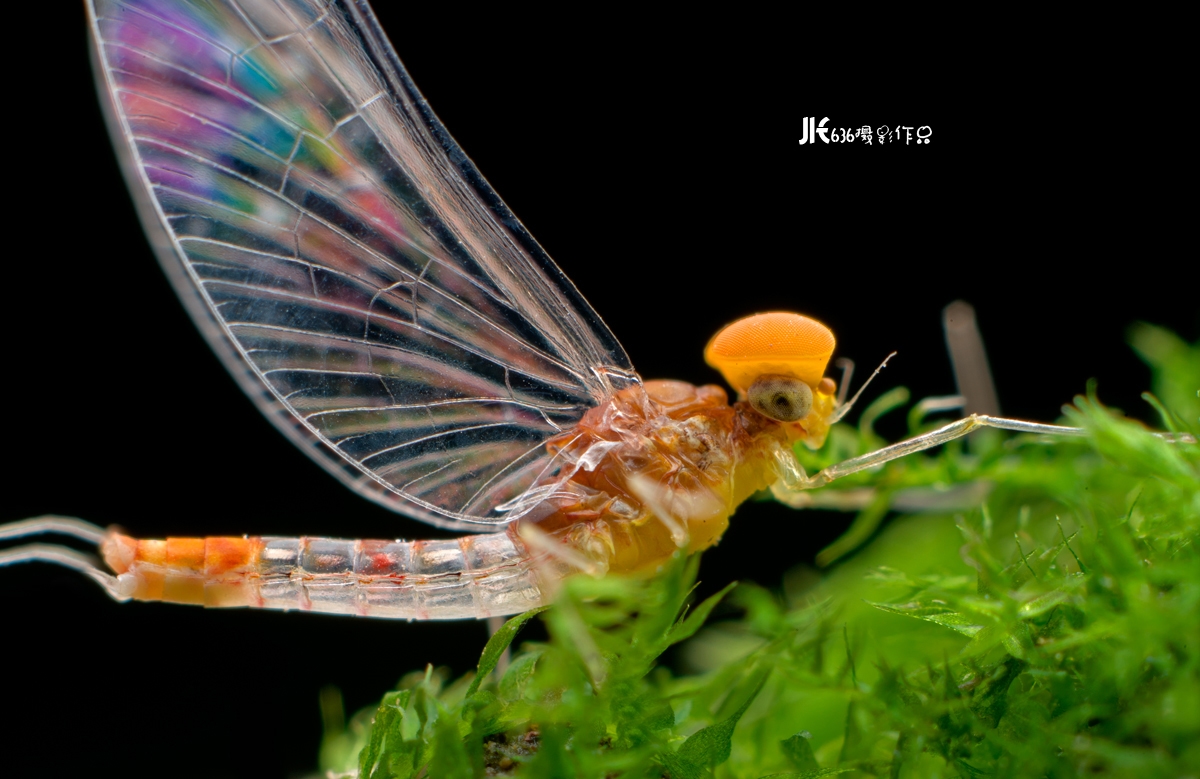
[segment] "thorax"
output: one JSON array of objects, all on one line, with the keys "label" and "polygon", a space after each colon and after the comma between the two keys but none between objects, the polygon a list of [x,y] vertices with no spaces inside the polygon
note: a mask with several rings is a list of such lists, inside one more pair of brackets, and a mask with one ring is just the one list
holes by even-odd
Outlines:
[{"label": "thorax", "polygon": [[561,473],[567,474],[543,509],[521,521],[589,558],[600,570],[629,571],[655,570],[679,549],[694,553],[715,544],[728,526],[729,517],[740,502],[774,482],[777,454],[788,438],[780,425],[757,414],[742,403],[730,405],[724,390],[714,385],[698,386],[676,381],[651,381],[619,391],[608,402],[589,411],[575,428],[551,440],[549,446],[563,461]]}]

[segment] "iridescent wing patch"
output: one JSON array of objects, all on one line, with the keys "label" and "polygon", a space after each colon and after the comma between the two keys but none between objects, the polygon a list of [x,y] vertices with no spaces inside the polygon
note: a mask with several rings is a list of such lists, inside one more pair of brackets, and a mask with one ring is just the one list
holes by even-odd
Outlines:
[{"label": "iridescent wing patch", "polygon": [[[156,252],[197,323],[247,392],[280,429],[353,489],[402,513],[452,529],[481,530],[531,509],[526,490],[552,481],[559,465],[543,446],[623,383],[637,380],[624,352],[606,326],[498,198],[434,116],[391,48],[365,2],[305,0],[93,0],[89,4],[97,68],[116,144]],[[202,428],[237,445],[238,432],[205,415],[205,399],[177,388]]]}]

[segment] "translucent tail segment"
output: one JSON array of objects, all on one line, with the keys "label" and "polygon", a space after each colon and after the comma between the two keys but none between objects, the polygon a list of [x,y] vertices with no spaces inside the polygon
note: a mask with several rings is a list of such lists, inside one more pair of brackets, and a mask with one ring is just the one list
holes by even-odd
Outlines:
[{"label": "translucent tail segment", "polygon": [[134,599],[203,605],[207,607],[250,607],[417,620],[478,618],[519,613],[541,605],[544,598],[535,565],[519,542],[506,533],[487,534],[448,540],[410,542],[311,538],[242,537],[179,538],[140,540],[111,532],[100,547],[105,560]]}]

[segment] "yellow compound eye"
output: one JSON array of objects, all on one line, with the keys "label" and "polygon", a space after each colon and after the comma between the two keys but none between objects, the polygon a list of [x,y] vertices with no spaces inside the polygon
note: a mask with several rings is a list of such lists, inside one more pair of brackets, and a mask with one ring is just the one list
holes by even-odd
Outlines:
[{"label": "yellow compound eye", "polygon": [[799,379],[785,376],[766,375],[759,378],[749,388],[747,394],[750,405],[761,414],[777,421],[787,423],[795,422],[807,416],[812,408],[813,400],[813,392],[809,385]]},{"label": "yellow compound eye", "polygon": [[740,393],[746,393],[754,382],[766,375],[796,377],[813,388],[820,382],[836,343],[833,333],[820,322],[798,314],[782,312],[771,312],[743,318],[725,327],[712,338],[705,350],[705,358],[708,364],[720,371],[731,386]]}]

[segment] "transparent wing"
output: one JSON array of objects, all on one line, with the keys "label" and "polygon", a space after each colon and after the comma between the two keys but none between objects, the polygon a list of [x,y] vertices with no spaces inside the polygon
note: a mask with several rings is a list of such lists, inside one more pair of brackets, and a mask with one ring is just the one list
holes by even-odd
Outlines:
[{"label": "transparent wing", "polygon": [[[115,139],[151,241],[193,317],[243,386],[281,430],[352,488],[402,513],[453,529],[484,530],[477,524],[508,521],[532,507],[530,487],[551,483],[559,466],[543,446],[620,384],[637,380],[625,354],[605,325],[483,180],[424,102],[363,0],[90,0],[94,53]],[[237,445],[238,433],[205,416],[205,399],[176,390],[211,433]]]}]

